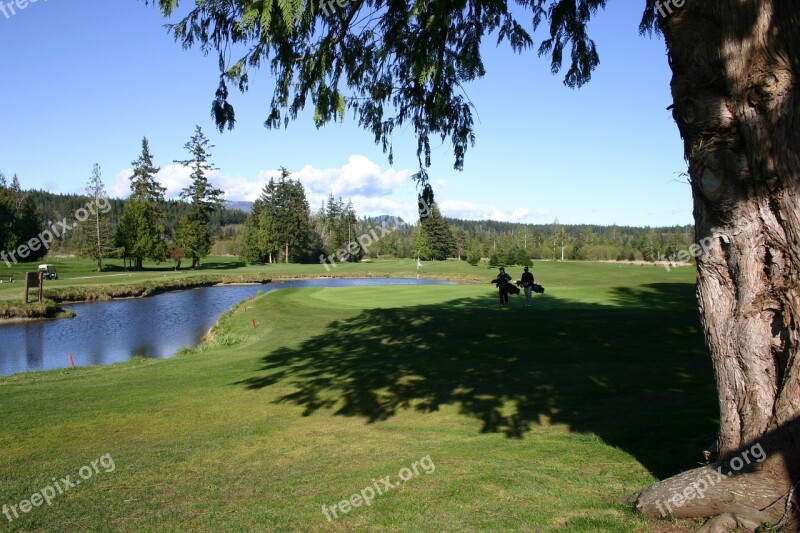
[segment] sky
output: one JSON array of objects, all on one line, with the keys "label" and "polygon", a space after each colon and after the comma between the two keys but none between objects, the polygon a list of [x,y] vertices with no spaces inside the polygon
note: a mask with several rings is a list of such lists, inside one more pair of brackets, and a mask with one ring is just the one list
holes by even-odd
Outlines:
[{"label": "sky", "polygon": [[[29,0],[24,9],[0,11],[0,168],[8,178],[17,173],[23,188],[81,194],[96,162],[101,165],[108,194],[113,197],[127,197],[132,163],[141,153],[141,139],[147,136],[168,197],[175,198],[188,183],[188,170],[173,162],[188,158],[184,146],[199,124],[213,145],[212,161],[218,169],[210,179],[232,201],[256,199],[267,180],[282,166],[303,183],[313,211],[329,193],[353,203],[359,216],[398,215],[407,220],[416,220],[416,185],[410,177],[419,169],[413,128],[394,132],[394,165],[352,117],[317,130],[310,109],[285,129],[269,130],[263,126],[272,92],[272,79],[267,69],[252,76],[249,93],[232,92],[237,120],[235,130],[219,133],[209,112],[219,76],[217,56],[183,48],[168,34],[158,10],[140,0]],[[670,113],[670,72],[662,39],[638,36],[638,24],[644,2],[614,1],[591,22],[590,34],[598,46],[601,62],[590,83],[578,90],[568,89],[535,50],[545,35],[536,32],[534,49],[520,55],[490,39],[483,51],[487,75],[465,88],[474,105],[476,145],[467,152],[464,171],[453,170],[452,146],[447,142],[434,145],[429,175],[442,213],[448,217],[534,223],[664,226],[692,224],[691,190],[682,174],[686,170],[682,142]]]}]

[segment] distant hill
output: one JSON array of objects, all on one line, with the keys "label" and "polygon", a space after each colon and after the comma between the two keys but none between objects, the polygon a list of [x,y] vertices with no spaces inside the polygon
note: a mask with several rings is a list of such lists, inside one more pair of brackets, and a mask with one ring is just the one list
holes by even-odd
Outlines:
[{"label": "distant hill", "polygon": [[402,218],[391,215],[378,215],[380,216],[365,217],[364,220],[367,224],[380,225],[385,222],[389,225],[396,226],[400,228],[407,228],[411,227],[409,223],[402,220]]},{"label": "distant hill", "polygon": [[226,209],[233,210],[239,210],[248,213],[252,212],[253,202],[245,201],[226,201],[224,205]]}]

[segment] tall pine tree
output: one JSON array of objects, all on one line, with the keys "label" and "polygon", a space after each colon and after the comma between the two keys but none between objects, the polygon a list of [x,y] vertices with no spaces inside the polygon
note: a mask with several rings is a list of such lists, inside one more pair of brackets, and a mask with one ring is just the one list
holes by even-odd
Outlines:
[{"label": "tall pine tree", "polygon": [[[418,198],[419,204],[421,233],[419,251],[421,259],[444,260],[453,255],[455,248],[455,241],[450,227],[447,222],[442,216],[435,201],[433,190],[430,185],[426,184]],[[429,257],[424,257],[425,253]],[[425,246],[421,245],[424,241]]]},{"label": "tall pine tree", "polygon": [[132,163],[134,172],[130,179],[132,193],[127,202],[117,232],[126,256],[133,260],[134,269],[139,270],[143,269],[143,259],[147,257],[157,262],[165,260],[168,256],[168,250],[164,237],[165,232],[164,196],[165,190],[155,178],[160,169],[154,166],[153,159],[149,146],[149,142],[145,136],[142,141],[142,155]]},{"label": "tall pine tree", "polygon": [[211,216],[214,211],[221,208],[223,191],[215,188],[209,183],[207,174],[216,169],[209,162],[211,155],[210,150],[213,146],[203,133],[201,128],[198,124],[193,135],[184,147],[191,154],[191,158],[187,160],[176,160],[175,162],[191,169],[191,184],[181,191],[181,198],[191,204],[190,210],[181,216],[176,231],[176,242],[186,254],[192,258],[192,268],[196,269],[200,268],[200,258],[207,256],[213,243],[210,227]]},{"label": "tall pine tree", "polygon": [[95,164],[85,190],[92,203],[92,215],[81,226],[82,254],[96,260],[98,272],[102,271],[102,259],[114,256],[114,244],[110,218],[110,206],[102,179],[101,165]]}]

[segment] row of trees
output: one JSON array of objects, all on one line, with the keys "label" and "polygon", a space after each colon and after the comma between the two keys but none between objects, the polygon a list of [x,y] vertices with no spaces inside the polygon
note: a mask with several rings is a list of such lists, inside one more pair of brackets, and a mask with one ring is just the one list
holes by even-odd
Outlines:
[{"label": "row of trees", "polygon": [[166,226],[167,214],[164,195],[167,190],[155,179],[161,168],[155,166],[148,139],[143,137],[141,155],[132,163],[133,173],[130,179],[131,194],[127,201],[116,229],[115,239],[120,249],[120,255],[128,260],[134,270],[142,270],[145,257],[160,263],[170,257],[179,265],[182,257],[191,257],[192,268],[199,269],[201,259],[209,254],[213,241],[210,223],[213,213],[221,208],[223,191],[212,186],[208,180],[208,174],[216,169],[210,162],[212,146],[200,127],[196,126],[195,133],[183,147],[190,153],[190,159],[173,161],[191,169],[191,183],[181,191],[180,198],[190,206],[180,217],[173,234],[169,236]]},{"label": "row of trees", "polygon": [[386,222],[389,216],[359,219],[351,202],[329,196],[316,213],[310,213],[301,182],[293,180],[285,169],[281,169],[281,177],[270,180],[255,203],[238,238],[238,252],[247,262],[317,262],[320,256],[348,261],[358,261],[365,257],[419,258],[423,260],[464,259],[474,265],[485,259],[492,266],[504,264],[528,265],[532,259],[656,261],[688,248],[694,241],[694,232],[689,226],[668,228],[643,228],[610,226],[562,225],[556,220],[550,225],[534,225],[489,221],[469,221],[443,218],[430,187],[424,187],[419,195],[419,222],[414,225],[392,223],[392,230],[371,243],[367,249],[351,245],[362,235]]},{"label": "row of trees", "polygon": [[251,215],[247,218],[241,241],[242,243],[240,255],[250,262],[301,262],[307,260],[316,249],[314,233],[312,228],[309,206],[302,183],[290,178],[290,173],[281,166],[281,174],[278,180],[271,178],[262,190],[261,196],[255,201]]},{"label": "row of trees", "polygon": [[4,253],[3,260],[8,262],[18,260],[35,261],[47,254],[47,250],[44,246],[28,247],[24,258],[10,255],[21,246],[25,245],[33,238],[37,237],[43,230],[40,211],[32,197],[21,190],[20,181],[15,173],[9,186],[4,173],[0,170],[0,249]]},{"label": "row of trees", "polygon": [[[71,194],[55,193],[39,190],[28,190],[24,192],[39,209],[41,222],[56,221],[73,217],[78,210],[94,203],[90,192],[83,194]],[[213,243],[212,253],[235,253],[234,243],[247,216],[246,211],[224,207],[214,211],[211,216],[210,225]],[[85,248],[87,236],[84,231],[72,231],[56,236],[50,246],[50,251],[62,255],[87,255]],[[179,199],[166,199],[162,205],[165,216],[165,233],[168,237],[168,241],[172,244],[181,217],[191,209],[191,205]],[[110,225],[112,231],[114,246],[113,256],[121,256],[121,244],[116,241],[116,229],[128,199],[105,198],[102,221]],[[87,232],[93,229],[90,223]],[[89,184],[94,179],[90,177]]]},{"label": "row of trees", "polygon": [[[183,256],[191,258],[193,268],[199,268],[201,259],[208,254],[214,242],[214,229],[226,223],[243,223],[245,216],[226,216],[222,207],[222,191],[209,184],[208,174],[215,169],[210,161],[212,146],[198,125],[193,135],[184,147],[190,154],[188,159],[175,161],[191,170],[189,185],[181,191],[180,202],[167,202],[164,197],[166,190],[156,178],[160,168],[155,166],[148,139],[143,137],[141,155],[132,163],[133,173],[130,179],[131,196],[125,200],[112,200],[107,197],[100,166],[96,163],[85,189],[86,196],[53,194],[40,191],[23,192],[16,174],[9,187],[0,171],[0,243],[4,250],[13,250],[43,232],[44,221],[66,220],[70,223],[77,218],[74,231],[64,231],[54,236],[53,242],[30,253],[24,260],[33,261],[45,256],[53,245],[79,255],[96,259],[98,271],[102,269],[103,259],[122,256],[134,269],[141,270],[145,258],[160,262],[173,258],[178,267]],[[75,217],[78,212],[87,216]]]},{"label": "row of trees", "polygon": [[[346,250],[344,260],[357,261],[365,257],[418,257],[424,260],[458,258],[476,265],[486,259],[490,265],[525,264],[532,259],[603,260],[656,260],[688,248],[695,239],[692,227],[654,228],[585,225],[535,225],[505,222],[450,219],[442,217],[431,191],[422,190],[419,200],[420,223],[413,225],[391,223],[394,230],[364,248],[347,246],[360,236],[387,221],[389,216],[359,219],[351,202],[329,196],[312,215],[302,186],[283,168],[279,177],[268,181],[250,213],[218,207],[221,192],[208,183],[207,175],[211,168],[208,140],[198,131],[187,144],[193,158],[179,162],[192,168],[192,182],[179,201],[164,200],[164,189],[154,178],[159,169],[154,164],[148,141],[144,138],[140,157],[133,163],[132,194],[127,200],[106,199],[99,165],[95,165],[84,195],[57,195],[41,191],[22,191],[16,175],[9,186],[0,176],[0,235],[6,250],[12,250],[42,232],[43,223],[69,217],[85,205],[105,202],[106,209],[99,209],[74,232],[57,235],[50,249],[96,259],[101,269],[103,257],[128,257],[133,268],[141,268],[143,259],[162,261],[189,256],[195,269],[215,241],[222,240],[228,252],[239,255],[249,262],[318,262],[320,255],[335,258],[340,250]],[[38,260],[48,251],[40,248],[25,260]]]}]

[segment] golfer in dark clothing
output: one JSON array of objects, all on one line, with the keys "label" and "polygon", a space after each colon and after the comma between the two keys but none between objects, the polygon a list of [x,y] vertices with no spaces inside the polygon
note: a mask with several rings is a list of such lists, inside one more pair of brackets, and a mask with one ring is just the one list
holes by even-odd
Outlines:
[{"label": "golfer in dark clothing", "polygon": [[532,302],[532,288],[534,283],[534,279],[533,275],[529,271],[529,267],[525,266],[524,268],[524,272],[521,277],[521,282],[524,289],[526,305],[526,307],[530,307]]},{"label": "golfer in dark clothing", "polygon": [[499,294],[501,306],[508,306],[508,291],[509,283],[511,280],[511,276],[506,273],[504,267],[500,267],[498,277],[491,283],[496,283],[499,289]]}]

